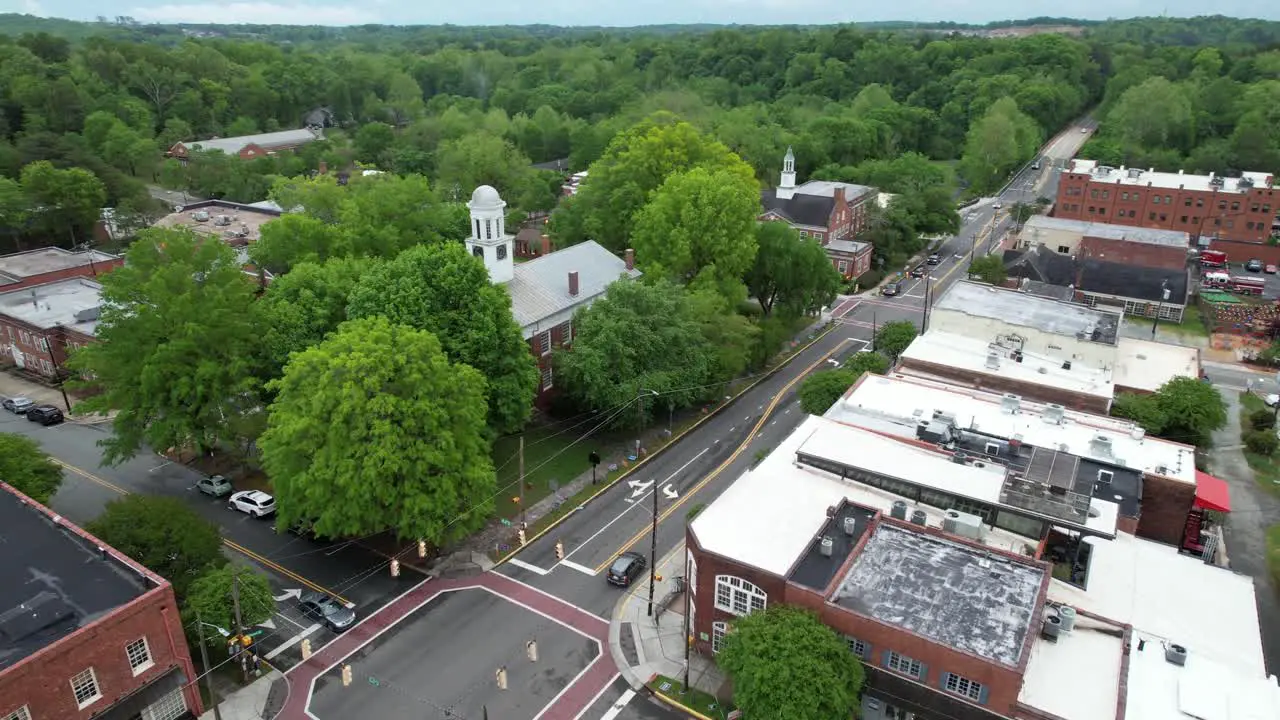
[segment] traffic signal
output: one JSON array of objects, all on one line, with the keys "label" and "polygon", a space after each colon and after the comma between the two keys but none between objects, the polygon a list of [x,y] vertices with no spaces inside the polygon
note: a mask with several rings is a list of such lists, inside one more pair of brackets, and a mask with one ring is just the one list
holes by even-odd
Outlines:
[{"label": "traffic signal", "polygon": [[424,540],[419,540],[417,544],[418,554],[418,558],[426,558],[426,544]]},{"label": "traffic signal", "polygon": [[342,669],[342,683],[344,687],[348,687],[352,684],[353,676],[352,668],[350,664],[345,664]]},{"label": "traffic signal", "polygon": [[497,687],[501,690],[506,690],[508,687],[507,671],[505,667],[499,667],[496,672],[496,679]]},{"label": "traffic signal", "polygon": [[537,662],[538,658],[538,649],[536,640],[531,639],[526,644],[526,653],[530,661]]},{"label": "traffic signal", "polygon": [[555,545],[555,552],[558,560],[563,560],[565,557],[564,545],[563,545],[562,541],[557,541]]},{"label": "traffic signal", "polygon": [[522,528],[518,530],[518,537],[521,547],[527,543],[527,535],[525,530]]},{"label": "traffic signal", "polygon": [[392,577],[399,577],[400,573],[400,562],[396,559],[392,559],[390,562],[390,572]]}]

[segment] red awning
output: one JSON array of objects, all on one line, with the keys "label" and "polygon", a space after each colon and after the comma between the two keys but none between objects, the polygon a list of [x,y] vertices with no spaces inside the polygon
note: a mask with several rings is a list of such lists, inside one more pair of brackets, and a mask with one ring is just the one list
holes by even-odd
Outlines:
[{"label": "red awning", "polygon": [[1197,470],[1195,474],[1196,478],[1196,486],[1195,507],[1222,512],[1230,512],[1230,496],[1228,484],[1219,478]]}]

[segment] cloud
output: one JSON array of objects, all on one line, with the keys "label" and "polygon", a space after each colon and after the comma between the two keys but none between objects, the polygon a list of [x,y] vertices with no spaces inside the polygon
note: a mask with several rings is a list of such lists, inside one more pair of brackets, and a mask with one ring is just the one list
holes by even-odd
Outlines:
[{"label": "cloud", "polygon": [[37,0],[23,0],[22,5],[22,12],[29,15],[38,16],[42,17],[46,15],[39,1]]},{"label": "cloud", "polygon": [[249,2],[233,2],[229,3],[203,3],[173,4],[136,8],[131,11],[131,16],[142,22],[173,23],[262,24],[295,25],[326,25],[331,26],[356,25],[380,22],[379,14],[362,8],[295,3]]}]

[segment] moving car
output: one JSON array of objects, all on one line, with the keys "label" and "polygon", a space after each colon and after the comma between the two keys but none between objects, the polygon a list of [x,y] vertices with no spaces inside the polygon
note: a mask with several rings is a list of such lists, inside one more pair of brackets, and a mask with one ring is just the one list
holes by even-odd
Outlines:
[{"label": "moving car", "polygon": [[27,397],[19,397],[5,398],[1,404],[7,410],[16,414],[25,414],[30,408],[34,407],[35,403]]},{"label": "moving car", "polygon": [[234,492],[230,497],[228,509],[237,510],[248,514],[254,517],[259,518],[275,513],[275,505],[274,498],[269,494],[255,490]]},{"label": "moving car", "polygon": [[940,255],[936,254],[932,254],[927,258],[926,263],[931,266],[940,264],[941,260]]},{"label": "moving car", "polygon": [[1264,268],[1262,261],[1255,258],[1249,260],[1246,264],[1245,269],[1250,272],[1261,272]]},{"label": "moving car", "polygon": [[1033,170],[1039,170],[1041,166],[1041,162],[1037,159],[1031,166]]},{"label": "moving car", "polygon": [[915,278],[923,278],[927,274],[926,265],[920,265],[913,268],[910,272],[910,277]]},{"label": "moving car", "polygon": [[1278,269],[1276,264],[1269,264],[1264,267],[1264,272],[1268,274],[1277,274]]},{"label": "moving car", "polygon": [[891,282],[884,285],[881,290],[881,294],[884,296],[895,296],[900,294],[901,288],[901,284],[898,282]]},{"label": "moving car", "polygon": [[647,559],[642,555],[635,552],[624,552],[617,557],[606,573],[607,581],[611,584],[622,587],[628,587],[642,575],[647,566]]},{"label": "moving car", "polygon": [[202,478],[196,483],[196,488],[202,493],[215,498],[221,498],[231,493],[234,489],[230,481],[223,476],[219,475]]},{"label": "moving car", "polygon": [[356,616],[354,610],[347,607],[332,596],[314,591],[309,591],[302,594],[299,598],[298,607],[302,614],[322,623],[334,632],[343,632],[354,624]]},{"label": "moving car", "polygon": [[1089,131],[1090,130],[1086,127],[1082,127],[1080,131],[1082,133],[1088,133]]},{"label": "moving car", "polygon": [[1280,401],[1280,394],[1268,394],[1264,399],[1264,404],[1268,407],[1275,407]]},{"label": "moving car", "polygon": [[27,419],[33,422],[37,422],[43,426],[48,426],[58,424],[64,421],[64,416],[61,410],[54,406],[50,405],[38,405],[28,409],[25,414]]}]

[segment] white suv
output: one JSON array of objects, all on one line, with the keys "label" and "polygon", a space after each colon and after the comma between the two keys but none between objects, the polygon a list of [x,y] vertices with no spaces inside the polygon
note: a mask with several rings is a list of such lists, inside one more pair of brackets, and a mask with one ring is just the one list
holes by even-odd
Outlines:
[{"label": "white suv", "polygon": [[259,518],[275,513],[275,505],[274,498],[269,494],[255,490],[234,492],[229,499],[228,509],[237,510]]}]

